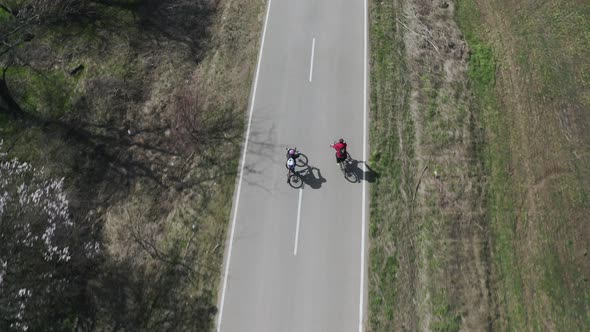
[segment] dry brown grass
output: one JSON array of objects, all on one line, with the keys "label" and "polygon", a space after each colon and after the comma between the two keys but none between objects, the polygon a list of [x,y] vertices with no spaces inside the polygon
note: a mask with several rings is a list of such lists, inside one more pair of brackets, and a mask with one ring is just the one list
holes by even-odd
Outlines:
[{"label": "dry brown grass", "polygon": [[[89,1],[91,10],[77,19],[43,29],[23,52],[21,59],[29,65],[9,69],[8,81],[17,99],[34,120],[15,124],[0,122],[0,134],[11,134],[12,153],[35,164],[44,164],[51,174],[66,177],[73,209],[76,215],[89,217],[100,232],[94,235],[102,241],[103,255],[96,263],[92,275],[81,276],[88,287],[82,290],[77,307],[72,310],[71,322],[77,321],[81,328],[172,331],[212,329],[226,232],[250,87],[257,51],[264,2],[259,0],[231,0],[209,1],[178,0],[158,1]],[[81,63],[85,68],[73,75],[68,74]]]},{"label": "dry brown grass", "polygon": [[[406,103],[394,103],[402,109],[389,109],[391,114],[384,116],[397,125],[397,131],[382,134],[396,135],[397,148],[385,152],[380,147],[384,143],[372,140],[380,161],[392,159],[378,167],[377,172],[382,174],[373,190],[372,215],[372,289],[370,302],[375,304],[371,313],[371,329],[378,331],[387,330],[486,330],[490,325],[495,308],[490,293],[489,231],[485,219],[483,170],[475,146],[481,142],[477,116],[471,108],[472,102],[467,73],[469,51],[462,35],[454,20],[454,3],[440,1],[393,1],[394,12],[383,11],[389,4],[375,5],[373,11],[383,10],[372,24],[380,24],[403,42],[393,57],[407,79],[389,87],[396,90],[385,92],[407,96]],[[382,94],[393,77],[379,75],[383,68],[378,55],[383,45],[372,45],[373,52],[377,54],[372,75],[378,77],[376,93]],[[373,121],[383,122],[380,113],[388,109],[385,104],[373,103]],[[392,278],[382,277],[392,272],[382,270],[389,258],[397,262]],[[391,186],[390,181],[400,186],[396,195],[384,195],[385,186]],[[399,210],[386,217],[382,214],[383,210]],[[372,130],[383,131],[377,122]],[[389,174],[388,168],[395,169],[398,174]],[[387,288],[395,288],[394,292],[383,293]],[[396,22],[388,26],[387,19]],[[374,95],[377,100],[383,97]]]},{"label": "dry brown grass", "polygon": [[[374,330],[474,330],[495,329],[518,330],[587,330],[589,325],[590,288],[587,277],[590,267],[588,256],[589,227],[585,220],[589,212],[590,146],[589,86],[590,58],[590,9],[586,4],[554,0],[541,3],[505,1],[415,1],[376,2],[372,9],[373,95],[372,100],[374,161],[381,176],[373,189],[371,236],[370,302],[371,306],[370,327]],[[454,19],[459,19],[470,44],[468,49]]]},{"label": "dry brown grass", "polygon": [[467,81],[467,67],[468,51],[461,33],[454,21],[454,3],[445,2],[416,1],[406,3],[403,20],[408,27],[404,40],[407,52],[413,95],[410,105],[416,127],[416,170],[429,169],[418,188],[415,210],[416,221],[423,226],[417,237],[419,267],[417,289],[418,309],[421,329],[450,330],[458,329],[479,330],[487,328],[494,310],[489,294],[489,253],[487,249],[489,237],[484,217],[482,168],[473,148],[478,142],[477,120],[470,108],[471,98]]},{"label": "dry brown grass", "polygon": [[[183,184],[161,197],[156,206],[162,207],[167,206],[165,215],[154,211],[157,217],[146,216],[144,211],[153,211],[148,206],[138,207],[130,195],[131,200],[110,211],[109,225],[125,225],[126,230],[119,232],[117,226],[108,233],[115,238],[141,232],[136,238],[149,240],[127,242],[122,239],[111,243],[112,248],[123,243],[127,248],[121,252],[133,253],[137,251],[143,253],[132,257],[132,261],[140,260],[140,265],[150,266],[150,261],[160,260],[165,263],[173,259],[180,260],[180,265],[191,269],[195,274],[185,291],[196,296],[206,294],[211,304],[215,304],[223,254],[226,230],[241,138],[242,120],[246,111],[260,28],[260,17],[264,3],[260,1],[238,1],[228,0],[217,3],[218,9],[211,31],[210,48],[185,84],[177,86],[174,92],[163,100],[149,102],[147,106],[163,109],[165,113],[158,115],[169,119],[170,126],[167,135],[177,143],[169,148],[179,153],[184,158],[169,161],[169,168],[176,169]],[[120,222],[128,216],[130,210],[143,215],[140,222]],[[172,251],[177,257],[166,257]],[[172,111],[171,117],[166,116],[166,111]]]}]

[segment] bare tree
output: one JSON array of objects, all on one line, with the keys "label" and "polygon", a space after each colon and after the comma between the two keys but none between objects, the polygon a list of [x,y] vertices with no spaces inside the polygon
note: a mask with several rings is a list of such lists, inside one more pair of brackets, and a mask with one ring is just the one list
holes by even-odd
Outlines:
[{"label": "bare tree", "polygon": [[173,120],[173,139],[179,152],[184,153],[195,151],[199,151],[205,146],[232,139],[239,120],[234,115],[230,110],[219,110],[215,112],[208,111],[205,105],[199,97],[199,92],[188,88],[181,88],[176,94],[172,104]]}]

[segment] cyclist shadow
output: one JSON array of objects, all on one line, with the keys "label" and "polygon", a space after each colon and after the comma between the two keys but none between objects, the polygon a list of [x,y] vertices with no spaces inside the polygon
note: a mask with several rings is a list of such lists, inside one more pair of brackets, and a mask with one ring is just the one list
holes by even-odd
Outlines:
[{"label": "cyclist shadow", "polygon": [[[349,165],[351,172],[355,174],[357,179],[356,183],[357,182],[366,181],[370,183],[374,183],[378,177],[380,175],[370,167],[367,162],[363,161],[359,161],[354,159],[349,155]],[[361,169],[360,164],[364,164],[365,170]]]},{"label": "cyclist shadow", "polygon": [[300,177],[305,185],[309,186],[313,189],[317,189],[321,188],[322,184],[327,181],[321,174],[321,172],[318,168],[307,165],[302,168],[302,169],[298,171]]}]

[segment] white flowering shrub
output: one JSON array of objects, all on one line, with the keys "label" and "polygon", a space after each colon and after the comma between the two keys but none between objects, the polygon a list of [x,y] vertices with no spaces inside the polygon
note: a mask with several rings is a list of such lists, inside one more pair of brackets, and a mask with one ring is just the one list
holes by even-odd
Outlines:
[{"label": "white flowering shrub", "polygon": [[[76,228],[70,214],[68,201],[64,188],[64,179],[48,178],[43,171],[17,159],[9,159],[6,153],[0,152],[0,330],[25,331],[42,329],[51,330],[42,326],[44,316],[55,316],[54,305],[66,305],[69,297],[74,295],[76,291],[74,279],[77,266],[72,266],[72,246],[85,251],[81,257],[91,257],[98,252],[98,244],[94,242],[80,243],[80,239],[74,235]],[[2,151],[2,142],[0,142],[0,151]]]}]

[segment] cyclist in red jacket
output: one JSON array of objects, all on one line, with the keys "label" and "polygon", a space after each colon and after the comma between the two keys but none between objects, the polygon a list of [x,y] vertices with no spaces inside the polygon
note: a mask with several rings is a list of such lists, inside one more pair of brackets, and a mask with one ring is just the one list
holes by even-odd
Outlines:
[{"label": "cyclist in red jacket", "polygon": [[339,163],[346,160],[347,158],[347,144],[341,137],[338,141],[331,145],[330,146],[336,150],[336,162]]}]

